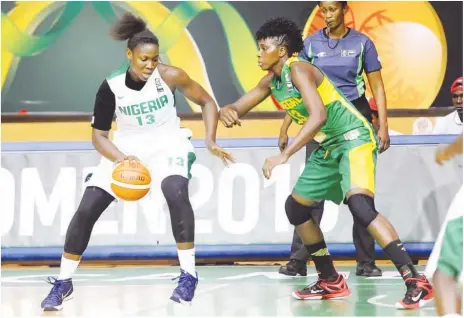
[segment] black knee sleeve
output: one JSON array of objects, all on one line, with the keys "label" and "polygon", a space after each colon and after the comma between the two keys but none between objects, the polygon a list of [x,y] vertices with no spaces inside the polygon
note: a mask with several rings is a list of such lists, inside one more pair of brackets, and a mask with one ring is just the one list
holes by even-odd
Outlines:
[{"label": "black knee sleeve", "polygon": [[369,196],[362,194],[354,194],[347,200],[347,204],[356,222],[367,228],[372,221],[377,217],[378,213],[375,208],[374,199]]},{"label": "black knee sleeve", "polygon": [[290,195],[287,199],[285,205],[285,210],[289,221],[292,225],[296,226],[302,224],[311,219],[313,207],[305,206],[299,203]]},{"label": "black knee sleeve", "polygon": [[173,235],[177,243],[194,242],[194,230],[195,226],[193,210],[189,199],[188,188],[188,179],[178,175],[170,176],[164,179],[161,184],[161,188],[168,205],[170,213]]},{"label": "black knee sleeve", "polygon": [[65,239],[64,252],[76,255],[82,255],[87,247],[93,227],[101,215],[114,200],[114,197],[107,192],[97,187],[86,187],[83,197],[77,210],[69,224]]}]

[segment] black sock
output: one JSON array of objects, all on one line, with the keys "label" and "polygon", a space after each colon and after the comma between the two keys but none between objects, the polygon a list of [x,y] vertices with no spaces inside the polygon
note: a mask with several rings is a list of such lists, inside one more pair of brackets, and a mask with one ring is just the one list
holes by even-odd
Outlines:
[{"label": "black sock", "polygon": [[397,269],[400,273],[404,280],[411,277],[419,278],[420,276],[415,267],[410,257],[406,251],[401,241],[397,239],[389,244],[383,249],[385,253],[395,265]]},{"label": "black sock", "polygon": [[338,274],[333,265],[333,261],[331,256],[328,251],[327,246],[324,240],[320,242],[312,245],[305,245],[306,248],[314,262],[318,273],[321,279],[325,279],[330,281],[334,281],[338,278]]}]

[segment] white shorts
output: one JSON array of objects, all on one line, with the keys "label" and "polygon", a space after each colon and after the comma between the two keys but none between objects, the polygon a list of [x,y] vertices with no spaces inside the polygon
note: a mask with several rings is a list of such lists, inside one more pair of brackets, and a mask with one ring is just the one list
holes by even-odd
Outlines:
[{"label": "white shorts", "polygon": [[439,234],[436,240],[431,254],[428,260],[425,271],[425,275],[431,277],[434,273],[437,267],[439,257],[442,244],[443,244],[443,239],[448,221],[456,218],[464,214],[464,186],[461,187],[455,196],[448,210],[445,220],[441,226]]},{"label": "white shorts", "polygon": [[[183,134],[167,136],[163,139],[155,140],[152,135],[144,134],[126,134],[122,136],[115,133],[113,143],[117,146],[119,150],[128,155],[136,156],[147,168],[150,172],[152,180],[151,187],[151,191],[156,191],[160,189],[161,182],[167,177],[173,175],[179,175],[189,179],[191,178],[191,167],[196,158],[194,148],[189,139]],[[101,161],[86,184],[86,186],[95,186],[104,190],[117,199],[111,188],[112,174],[115,164],[109,160],[102,156]]]}]

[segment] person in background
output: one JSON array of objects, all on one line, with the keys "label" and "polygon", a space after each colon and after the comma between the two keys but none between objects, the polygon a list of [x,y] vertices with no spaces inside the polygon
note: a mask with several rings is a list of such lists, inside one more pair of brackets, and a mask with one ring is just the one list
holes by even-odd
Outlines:
[{"label": "person in background", "polygon": [[[346,26],[344,17],[347,9],[347,1],[319,1],[320,12],[327,26],[304,39],[304,47],[299,56],[309,61],[323,71],[334,84],[370,123],[371,122],[372,112],[365,94],[366,86],[362,74],[365,73],[372,91],[377,108],[377,133],[379,141],[379,152],[381,153],[389,148],[390,140],[388,130],[387,112],[385,91],[381,74],[381,64],[374,43],[365,35]],[[355,274],[365,276],[381,276],[382,272],[375,264],[375,245],[374,240],[367,230],[355,221],[353,227],[353,239],[356,251],[357,268]],[[297,274],[306,275],[306,265],[309,257],[301,240],[295,230],[293,237],[290,260],[285,266],[280,267],[279,273],[293,276]],[[283,151],[288,141],[288,129],[291,123],[291,118],[287,114],[281,129],[279,141],[279,148]],[[320,221],[325,206],[322,200],[313,213],[314,219]],[[319,147],[318,142],[312,141],[306,147],[306,160],[308,160],[313,151]]]},{"label": "person in background", "polygon": [[455,80],[451,86],[450,91],[452,95],[452,105],[457,109],[451,113],[446,116],[438,118],[434,129],[432,134],[458,134],[462,133],[463,129],[463,77],[460,77]]}]

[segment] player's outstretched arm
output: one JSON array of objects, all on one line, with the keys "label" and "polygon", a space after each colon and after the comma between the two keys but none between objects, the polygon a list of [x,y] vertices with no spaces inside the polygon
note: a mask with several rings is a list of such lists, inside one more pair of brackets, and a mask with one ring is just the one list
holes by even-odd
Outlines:
[{"label": "player's outstretched arm", "polygon": [[455,157],[456,155],[463,154],[463,133],[461,133],[461,134],[452,144],[442,147],[441,147],[437,150],[436,157],[436,162],[441,165],[442,165],[444,161],[447,161]]},{"label": "player's outstretched arm", "polygon": [[214,142],[216,141],[216,132],[218,120],[218,108],[216,103],[214,100],[202,86],[192,79],[189,76],[184,70],[171,66],[166,74],[169,78],[169,81],[175,83],[175,88],[181,92],[186,98],[200,106],[202,109],[203,118],[206,132],[206,140]]},{"label": "player's outstretched arm", "polygon": [[288,158],[304,146],[315,137],[326,121],[327,117],[326,110],[321,98],[317,90],[316,79],[313,74],[311,68],[312,66],[306,63],[300,62],[296,62],[291,65],[291,73],[292,81],[301,94],[304,103],[308,111],[311,115],[301,129],[298,134],[282,153],[282,154]]},{"label": "player's outstretched arm", "polygon": [[215,155],[219,157],[223,160],[224,164],[228,165],[228,161],[234,162],[235,161],[233,157],[216,144],[216,135],[218,120],[218,107],[215,101],[201,85],[189,77],[187,73],[180,68],[170,67],[167,73],[170,82],[174,83],[176,88],[188,99],[200,106],[202,109],[203,118],[206,132],[206,136],[205,140],[207,148]]},{"label": "player's outstretched arm", "polygon": [[285,149],[288,143],[288,130],[291,125],[292,121],[291,117],[287,114],[286,114],[282,124],[280,132],[279,137],[278,145],[281,152]]},{"label": "player's outstretched arm", "polygon": [[271,82],[273,75],[271,72],[261,79],[257,86],[238,99],[237,101],[231,104],[222,107],[219,113],[219,118],[224,125],[224,126],[229,128],[235,125],[241,125],[240,117],[244,116],[246,114],[252,109],[258,105],[268,97],[271,93]]}]

